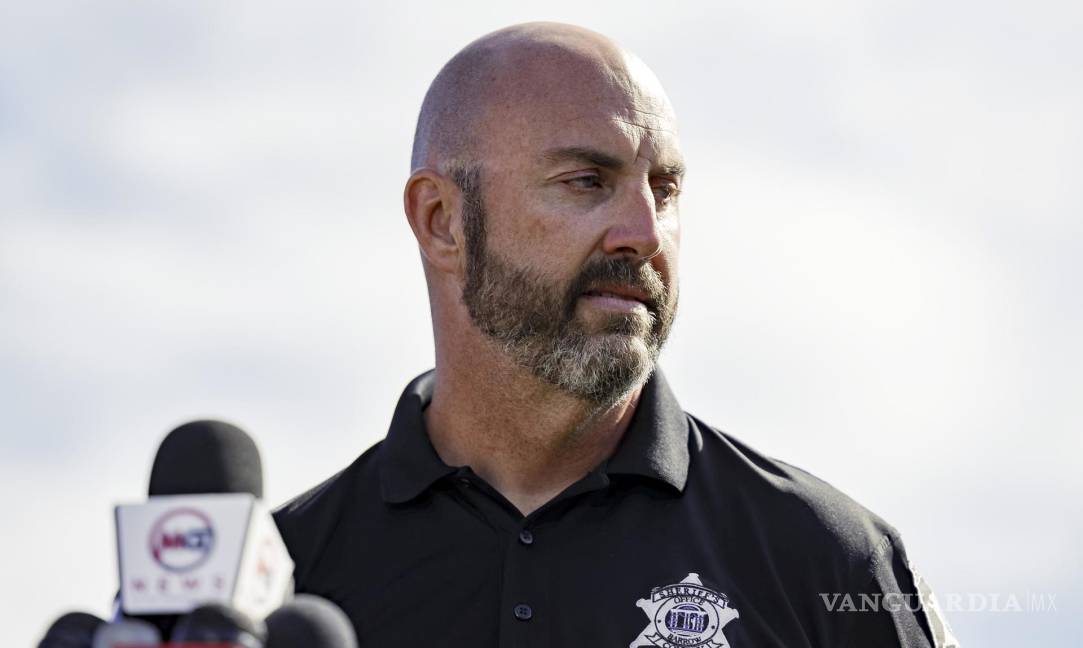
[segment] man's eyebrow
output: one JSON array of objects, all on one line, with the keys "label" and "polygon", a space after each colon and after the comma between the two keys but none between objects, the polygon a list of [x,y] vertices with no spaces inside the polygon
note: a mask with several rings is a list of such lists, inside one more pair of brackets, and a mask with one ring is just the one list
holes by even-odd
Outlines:
[{"label": "man's eyebrow", "polygon": [[[547,150],[542,154],[542,158],[552,163],[572,161],[585,162],[605,169],[618,170],[624,167],[625,163],[617,157],[599,150],[587,147],[562,147]],[[654,170],[664,175],[683,176],[686,169],[682,162],[660,165]]]},{"label": "man's eyebrow", "polygon": [[546,150],[542,155],[543,159],[553,163],[558,163],[570,161],[586,162],[607,169],[617,170],[624,167],[624,162],[614,156],[599,150],[587,147],[564,147]]},{"label": "man's eyebrow", "polygon": [[686,168],[683,163],[679,162],[676,163],[659,165],[659,170],[662,174],[675,176],[679,177],[683,177],[686,171]]}]

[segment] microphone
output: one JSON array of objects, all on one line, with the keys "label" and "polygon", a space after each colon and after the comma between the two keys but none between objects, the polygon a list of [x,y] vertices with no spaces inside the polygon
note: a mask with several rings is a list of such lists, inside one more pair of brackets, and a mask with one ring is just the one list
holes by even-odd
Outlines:
[{"label": "microphone", "polygon": [[95,631],[106,622],[102,619],[92,614],[81,612],[69,612],[59,617],[47,630],[45,635],[39,643],[37,648],[92,648]]},{"label": "microphone", "polygon": [[148,496],[207,494],[212,493],[248,493],[257,498],[263,498],[262,462],[259,451],[253,439],[241,429],[228,423],[212,420],[198,420],[180,426],[169,433],[161,443],[154,460],[150,476]]},{"label": "microphone", "polygon": [[301,646],[308,648],[358,648],[358,642],[353,625],[345,613],[336,605],[321,597],[307,594],[299,594],[291,601],[268,616],[266,620],[268,638],[265,648],[294,648]]},{"label": "microphone", "polygon": [[264,623],[255,621],[236,609],[220,604],[210,604],[198,608],[178,620],[170,639],[171,645],[221,645],[225,648],[265,648],[267,629]]},{"label": "microphone", "polygon": [[120,609],[125,616],[141,616],[167,630],[176,615],[185,614],[202,605],[216,603],[229,606],[250,617],[262,619],[285,601],[291,592],[293,563],[268,511],[262,502],[262,465],[256,444],[245,432],[228,423],[208,420],[190,422],[175,429],[162,441],[153,463],[148,491],[150,496],[146,503],[118,505],[115,510],[120,588]]},{"label": "microphone", "polygon": [[161,634],[155,626],[148,622],[136,619],[122,619],[99,626],[94,634],[92,648],[157,648],[161,642]]}]

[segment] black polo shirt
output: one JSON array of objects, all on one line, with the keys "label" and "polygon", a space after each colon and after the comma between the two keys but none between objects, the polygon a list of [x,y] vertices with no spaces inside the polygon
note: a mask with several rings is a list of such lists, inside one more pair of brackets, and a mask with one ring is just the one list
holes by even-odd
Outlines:
[{"label": "black polo shirt", "polygon": [[683,411],[659,371],[647,382],[628,431],[612,457],[526,518],[469,468],[444,465],[430,443],[421,413],[432,397],[432,372],[412,380],[400,398],[386,438],[343,471],[280,508],[274,516],[295,562],[297,590],[321,595],[339,604],[353,621],[362,646],[445,646],[546,648],[668,646],[716,648],[934,646],[933,631],[940,632],[938,618],[922,608],[898,533],[888,524],[824,482],[795,467],[767,457]]}]

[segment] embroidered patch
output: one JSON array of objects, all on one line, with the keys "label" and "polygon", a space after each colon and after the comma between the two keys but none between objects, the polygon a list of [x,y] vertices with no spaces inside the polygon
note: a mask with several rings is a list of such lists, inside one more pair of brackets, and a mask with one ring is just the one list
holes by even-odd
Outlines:
[{"label": "embroidered patch", "polygon": [[722,630],[726,624],[739,617],[738,611],[731,606],[727,596],[703,586],[698,574],[691,573],[678,583],[652,589],[650,598],[640,599],[636,604],[649,618],[648,626],[628,647],[656,646],[663,648],[730,648]]},{"label": "embroidered patch", "polygon": [[959,648],[959,642],[955,637],[934,593],[928,584],[911,562],[909,568],[928,623],[933,636],[934,648]]}]

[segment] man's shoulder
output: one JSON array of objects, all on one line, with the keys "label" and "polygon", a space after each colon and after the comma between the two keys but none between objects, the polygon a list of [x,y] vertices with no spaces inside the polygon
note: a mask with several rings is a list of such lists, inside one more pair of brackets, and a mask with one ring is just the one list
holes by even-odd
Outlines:
[{"label": "man's shoulder", "polygon": [[345,508],[358,504],[357,493],[378,492],[376,462],[383,444],[381,440],[358,457],[353,463],[319,484],[282,504],[273,511],[273,518],[295,562],[309,561],[314,558],[338,524]]},{"label": "man's shoulder", "polygon": [[[851,646],[881,645],[932,646],[930,623],[935,622],[941,633],[950,632],[935,609],[918,615],[912,606],[919,593],[919,584],[898,531],[879,516],[828,482],[803,469],[760,452],[731,435],[689,416],[693,465],[690,473],[698,489],[713,489],[711,495],[720,499],[723,523],[742,527],[729,535],[743,561],[760,561],[793,599],[817,602],[806,610],[821,620],[808,622],[811,629],[836,629],[819,642],[824,645]],[[821,615],[832,612],[839,600],[876,600],[899,594],[906,603],[894,610],[884,602],[881,614],[858,614],[855,622],[836,628]]]},{"label": "man's shoulder", "polygon": [[733,435],[688,414],[693,433],[691,442],[698,482],[715,489],[733,505],[746,506],[750,522],[762,527],[769,537],[787,543],[798,543],[807,551],[817,555],[831,554],[855,563],[871,560],[889,542],[899,542],[898,532],[885,520],[833,485],[802,468],[760,452]]}]

